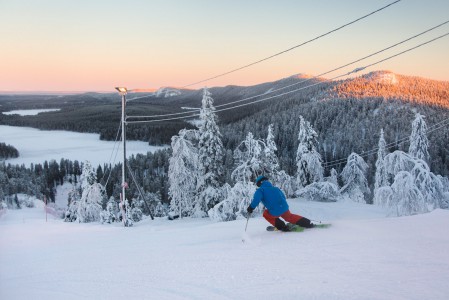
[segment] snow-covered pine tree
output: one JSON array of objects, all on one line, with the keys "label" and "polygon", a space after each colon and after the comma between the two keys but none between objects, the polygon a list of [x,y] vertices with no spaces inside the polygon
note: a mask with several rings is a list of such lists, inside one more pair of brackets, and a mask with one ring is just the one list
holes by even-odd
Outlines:
[{"label": "snow-covered pine tree", "polygon": [[264,175],[268,176],[276,185],[277,181],[278,174],[280,171],[279,159],[276,154],[277,148],[276,144],[274,140],[273,128],[273,124],[270,124],[268,128],[268,132],[263,151],[262,162]]},{"label": "snow-covered pine tree", "polygon": [[198,149],[199,175],[197,184],[198,196],[195,205],[195,215],[199,217],[206,216],[207,211],[222,200],[220,184],[223,178],[223,146],[219,129],[217,122],[217,118],[213,104],[214,101],[206,87],[203,92],[202,106],[200,113],[200,119]]},{"label": "snow-covered pine tree", "polygon": [[326,182],[327,181],[334,184],[335,186],[339,187],[338,180],[338,173],[333,167],[330,172],[330,176],[326,178]]},{"label": "snow-covered pine tree", "polygon": [[285,193],[286,197],[295,197],[295,194],[298,188],[297,183],[296,177],[288,175],[284,170],[281,170],[278,174],[277,178],[274,180],[277,180],[273,183]]},{"label": "snow-covered pine tree", "polygon": [[374,188],[376,189],[380,187],[388,185],[388,178],[385,165],[384,159],[387,154],[386,145],[386,143],[384,137],[384,132],[382,128],[379,139],[378,146],[377,158],[375,166],[376,166],[375,181]]},{"label": "snow-covered pine tree", "polygon": [[366,178],[366,174],[368,166],[361,156],[355,153],[351,153],[348,158],[347,163],[343,170],[341,174],[342,180],[343,178],[344,186],[340,189],[341,194],[346,194],[353,200],[357,202],[366,203],[365,198],[365,194],[369,193],[368,183]]},{"label": "snow-covered pine tree", "polygon": [[252,179],[254,179],[263,173],[262,158],[262,147],[260,141],[256,140],[251,132],[248,133],[244,141],[240,143],[234,152],[234,159],[236,166],[234,170],[231,175],[233,180],[237,182],[252,183]]},{"label": "snow-covered pine tree", "polygon": [[410,172],[413,178],[415,186],[419,189],[429,210],[432,210],[440,207],[441,202],[444,198],[444,188],[443,184],[439,178],[434,174],[430,170],[426,162],[417,158],[414,168]]},{"label": "snow-covered pine tree", "polygon": [[101,222],[104,223],[109,223],[109,224],[117,221],[118,219],[117,215],[118,217],[119,209],[118,204],[115,200],[113,196],[111,196],[108,201],[106,205],[106,209],[102,211],[100,215],[101,217]]},{"label": "snow-covered pine tree", "polygon": [[[395,194],[388,199],[390,199],[386,206],[392,208],[392,214],[397,215],[398,213],[405,214],[413,214],[428,211],[440,207],[445,200],[444,186],[440,178],[431,172],[426,162],[423,160],[413,157],[409,154],[399,150],[387,155],[384,160],[388,176],[394,178],[393,184],[395,185],[395,189],[391,189],[390,193]],[[375,192],[374,203],[381,204],[385,204],[385,198],[388,193],[387,187],[383,187]],[[425,202],[426,209],[422,208],[423,204],[419,201]],[[401,185],[408,184],[401,190]]]},{"label": "snow-covered pine tree", "polygon": [[[155,193],[150,192],[146,192],[145,195],[145,199],[147,199],[149,206],[148,208],[153,212],[154,217],[162,217],[167,216],[168,211],[166,205],[163,204],[161,200],[161,196],[159,192]],[[149,212],[146,208],[148,207],[147,206],[145,206],[143,212],[148,216]]]},{"label": "snow-covered pine tree", "polygon": [[437,175],[438,178],[441,182],[443,186],[443,197],[440,202],[440,208],[445,209],[449,209],[449,179],[448,177],[444,177],[440,175]]},{"label": "snow-covered pine tree", "polygon": [[86,161],[83,166],[83,170],[80,178],[81,184],[82,193],[81,198],[78,205],[77,216],[77,221],[82,223],[98,221],[100,220],[100,214],[102,210],[102,203],[104,195],[104,189],[102,185],[96,181],[96,174],[93,169],[90,162]]},{"label": "snow-covered pine tree", "polygon": [[427,136],[427,126],[423,115],[417,113],[414,120],[412,124],[412,132],[410,137],[410,141],[409,154],[416,158],[421,159],[429,163],[430,156],[428,150],[429,143]]},{"label": "snow-covered pine tree", "polygon": [[318,182],[323,180],[323,171],[321,155],[317,151],[317,134],[308,121],[304,120],[305,119],[300,115],[300,125],[298,137],[299,143],[296,156],[297,172],[297,179],[299,187],[304,187],[314,182]]},{"label": "snow-covered pine tree", "polygon": [[173,136],[171,144],[172,150],[172,156],[169,160],[169,170],[168,172],[169,188],[168,194],[171,200],[170,205],[170,211],[176,215],[183,217],[194,215],[194,200],[196,197],[196,191],[198,172],[198,150],[192,143],[197,137],[198,133],[194,130],[190,130],[182,129],[177,136]]},{"label": "snow-covered pine tree", "polygon": [[390,214],[398,216],[410,215],[428,212],[427,206],[424,198],[418,187],[414,184],[414,180],[412,175],[408,172],[404,171],[400,171],[395,177],[394,182],[391,187],[392,192],[388,200],[388,206],[390,210]]},{"label": "snow-covered pine tree", "polygon": [[76,221],[78,208],[79,204],[79,201],[81,197],[81,193],[80,189],[77,188],[74,184],[71,191],[69,191],[68,196],[68,205],[67,209],[65,213],[64,221],[67,222],[72,222]]},{"label": "snow-covered pine tree", "polygon": [[302,189],[298,190],[297,195],[306,199],[310,201],[329,202],[336,202],[341,196],[338,186],[331,182],[326,182],[315,182]]},{"label": "snow-covered pine tree", "polygon": [[[246,214],[246,209],[251,201],[256,188],[252,180],[263,173],[261,158],[262,158],[262,149],[261,142],[255,139],[250,131],[243,142],[241,142],[234,152],[234,158],[236,166],[231,175],[232,179],[236,182],[234,186],[226,189],[226,184],[223,190],[223,194],[227,194],[227,198],[214,206],[208,213],[211,218],[218,221],[225,221],[234,220],[239,216]],[[256,209],[255,214],[260,213],[260,209]]]}]

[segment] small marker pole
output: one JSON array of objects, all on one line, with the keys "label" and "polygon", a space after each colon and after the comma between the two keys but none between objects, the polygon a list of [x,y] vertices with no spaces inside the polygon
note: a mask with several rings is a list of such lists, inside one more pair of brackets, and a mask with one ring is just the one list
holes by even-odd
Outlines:
[{"label": "small marker pole", "polygon": [[45,206],[46,218],[46,222],[48,222],[47,215],[47,200],[46,196],[44,196]]}]

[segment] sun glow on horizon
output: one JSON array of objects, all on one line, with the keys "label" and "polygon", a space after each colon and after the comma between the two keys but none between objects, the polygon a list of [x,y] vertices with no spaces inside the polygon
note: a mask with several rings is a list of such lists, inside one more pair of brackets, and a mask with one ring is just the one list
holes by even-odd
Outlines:
[{"label": "sun glow on horizon", "polygon": [[[43,0],[39,3],[22,0],[4,0],[0,10],[0,30],[4,38],[0,52],[0,91],[109,91],[113,92],[117,82],[143,92],[153,92],[162,87],[180,88],[251,63],[314,37],[377,8],[383,4],[350,0],[336,2],[321,0],[312,3],[292,2],[280,6],[272,1],[230,1],[204,4],[194,3],[187,6],[183,1],[143,3],[130,7],[120,3],[102,1],[74,3]],[[246,86],[279,80],[296,74],[312,77],[395,43],[433,26],[447,18],[444,12],[449,11],[449,1],[428,2],[411,1],[397,4],[386,10],[317,41],[249,68],[189,87],[189,89],[233,85]],[[417,76],[449,82],[449,36],[436,42],[366,70],[368,72],[388,69],[397,74]],[[380,59],[411,47],[447,31],[449,24],[429,35],[375,58]],[[324,4],[328,9],[322,10]]]}]

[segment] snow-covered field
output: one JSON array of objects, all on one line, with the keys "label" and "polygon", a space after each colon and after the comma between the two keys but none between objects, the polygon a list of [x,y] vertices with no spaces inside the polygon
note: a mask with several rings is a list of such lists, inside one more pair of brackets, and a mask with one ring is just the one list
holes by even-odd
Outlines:
[{"label": "snow-covered field", "polygon": [[291,210],[317,220],[330,221],[333,225],[328,229],[313,229],[300,233],[266,232],[265,228],[267,224],[262,217],[249,220],[248,231],[244,235],[245,219],[223,223],[213,223],[207,219],[155,220],[146,219],[131,228],[124,228],[119,224],[112,225],[65,223],[51,216],[47,223],[42,202],[38,202],[35,208],[8,211],[0,217],[0,299],[346,299],[447,299],[449,292],[447,281],[449,277],[449,210],[437,210],[428,214],[396,218],[385,218],[385,212],[376,207],[348,202],[330,203],[307,202],[291,199]]},{"label": "snow-covered field", "polygon": [[16,114],[22,116],[27,116],[36,115],[40,113],[49,112],[60,111],[60,109],[28,109],[26,110],[15,110],[7,112],[3,112],[2,114],[7,115],[12,115]]},{"label": "snow-covered field", "polygon": [[[56,130],[52,131],[41,130],[27,127],[20,127],[0,125],[0,142],[12,145],[19,151],[19,158],[10,159],[6,160],[7,163],[16,164],[24,164],[28,166],[32,163],[42,163],[45,161],[55,160],[59,163],[61,158],[81,161],[89,160],[93,166],[101,165],[115,159],[117,163],[123,155],[122,149],[119,144],[112,141],[103,141],[99,139],[99,134],[80,133]],[[127,157],[141,153],[152,152],[163,147],[149,146],[148,143],[137,141],[127,141]],[[116,150],[112,156],[113,149],[118,150],[118,155]]]}]

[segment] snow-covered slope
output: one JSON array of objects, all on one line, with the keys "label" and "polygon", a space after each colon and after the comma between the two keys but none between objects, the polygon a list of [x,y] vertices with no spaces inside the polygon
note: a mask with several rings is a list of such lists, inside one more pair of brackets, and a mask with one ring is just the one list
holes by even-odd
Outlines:
[{"label": "snow-covered slope", "polygon": [[449,211],[437,210],[429,214],[397,218],[385,218],[383,211],[375,207],[348,202],[322,203],[290,200],[291,210],[312,218],[333,222],[330,229],[313,229],[300,233],[265,232],[266,223],[261,217],[249,220],[247,235],[243,234],[246,220],[215,224],[206,219],[188,219],[172,221],[147,219],[130,228],[123,228],[118,224],[110,225],[65,223],[50,216],[46,224],[42,205],[20,210],[10,210],[0,218],[0,299],[346,299],[445,299],[449,293],[447,282],[449,275],[449,236],[446,232],[449,225]]}]

